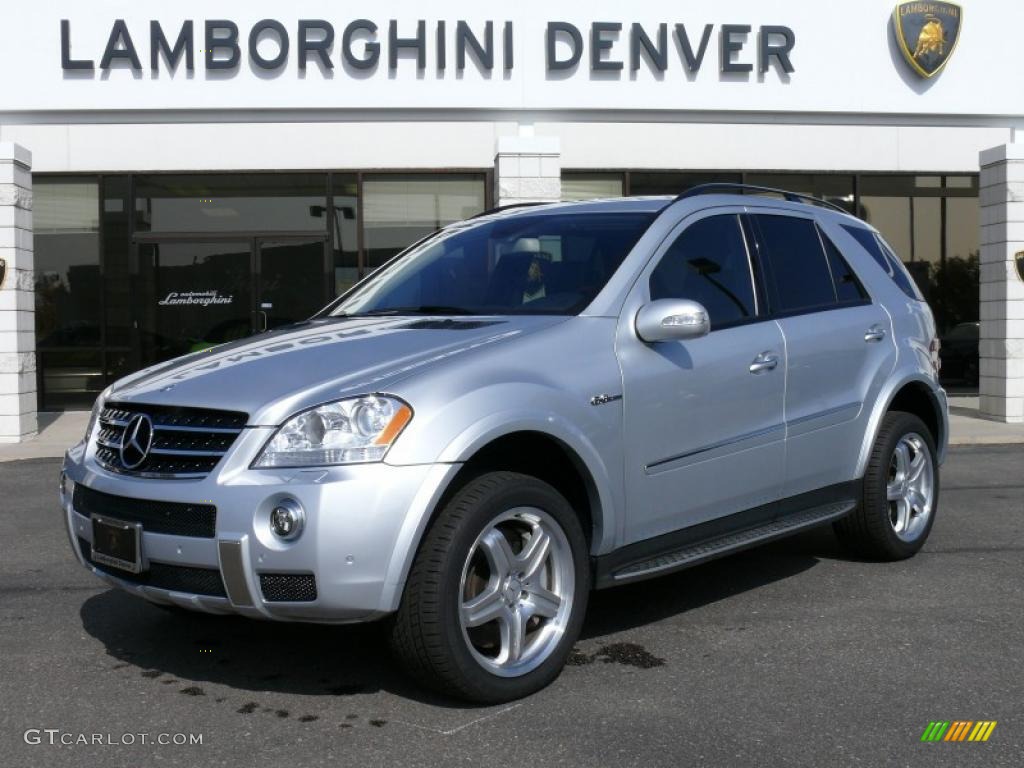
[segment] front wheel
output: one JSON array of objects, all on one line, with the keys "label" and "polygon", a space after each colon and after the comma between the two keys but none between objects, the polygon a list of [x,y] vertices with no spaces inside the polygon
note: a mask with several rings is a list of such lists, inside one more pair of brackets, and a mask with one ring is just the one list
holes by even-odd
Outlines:
[{"label": "front wheel", "polygon": [[933,525],[938,504],[939,476],[936,447],[930,431],[918,416],[905,412],[893,411],[886,414],[872,450],[864,477],[860,504],[850,515],[834,525],[840,539],[859,555],[878,560],[896,560],[910,557],[922,547]]},{"label": "front wheel", "polygon": [[427,533],[414,562],[398,612],[392,623],[392,646],[405,667],[424,683],[444,693],[483,703],[499,703],[528,695],[548,685],[560,672],[580,630],[590,587],[586,541],[578,517],[565,499],[551,486],[530,476],[509,472],[492,472],[473,479],[445,505]]}]

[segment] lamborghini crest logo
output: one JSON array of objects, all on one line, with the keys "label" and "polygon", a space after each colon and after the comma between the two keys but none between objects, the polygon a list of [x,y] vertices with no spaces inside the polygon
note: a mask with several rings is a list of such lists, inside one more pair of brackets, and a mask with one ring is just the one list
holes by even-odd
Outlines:
[{"label": "lamborghini crest logo", "polygon": [[962,24],[962,10],[959,5],[949,2],[923,2],[916,1],[900,3],[894,11],[893,25],[899,47],[910,66],[922,77],[931,78],[941,71],[955,50]]}]

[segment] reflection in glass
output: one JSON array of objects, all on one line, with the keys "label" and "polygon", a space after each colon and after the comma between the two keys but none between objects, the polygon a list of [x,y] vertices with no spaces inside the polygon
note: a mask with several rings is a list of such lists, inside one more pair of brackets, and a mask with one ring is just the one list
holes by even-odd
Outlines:
[{"label": "reflection in glass", "polygon": [[308,319],[323,307],[327,301],[324,283],[324,253],[325,244],[323,239],[307,240],[263,240],[259,242],[260,269],[259,311],[265,314],[260,317],[259,329],[269,329]]},{"label": "reflection in glass", "polygon": [[38,362],[43,372],[43,401],[45,410],[60,410],[68,408],[89,408],[105,386],[102,371],[102,351],[97,348],[84,348],[40,349],[38,355]]},{"label": "reflection in glass", "polygon": [[136,301],[141,302],[139,335],[142,366],[152,364],[177,356],[248,336],[252,332],[250,246],[248,242],[165,243],[144,243],[139,246],[139,269]]},{"label": "reflection in glass", "polygon": [[301,174],[219,174],[215,175],[181,174],[144,175],[136,177],[134,224],[136,230],[165,233],[262,231],[326,231],[326,221],[322,211],[326,205],[326,174],[305,173]]},{"label": "reflection in glass", "polygon": [[355,174],[334,174],[332,181],[332,188],[334,212],[333,225],[333,248],[334,296],[340,296],[359,280],[358,259],[358,187]]},{"label": "reflection in glass", "polygon": [[101,343],[100,320],[99,219],[98,187],[95,180],[72,180],[46,179],[36,183],[34,193],[34,233],[37,346],[97,346]]},{"label": "reflection in glass", "polygon": [[854,181],[852,175],[836,174],[747,174],[745,183],[809,195],[826,200],[851,212],[854,210]]},{"label": "reflection in glass", "polygon": [[568,201],[577,200],[584,200],[622,196],[624,188],[624,176],[620,173],[590,173],[584,172],[574,173],[568,172],[562,174],[561,180],[562,200]]},{"label": "reflection in glass", "polygon": [[363,184],[363,193],[366,266],[370,269],[376,268],[414,242],[445,225],[474,216],[485,209],[485,184],[483,175],[417,175],[383,175],[365,176]]},{"label": "reflection in glass", "polygon": [[742,174],[734,173],[704,172],[647,171],[638,171],[630,173],[630,187],[627,193],[632,196],[663,195],[678,195],[697,185],[709,183],[742,183]]},{"label": "reflection in glass", "polygon": [[130,232],[130,177],[109,175],[102,178],[102,207],[103,278],[106,345],[114,347],[129,347],[131,343],[134,300],[131,293],[131,266],[134,256]]},{"label": "reflection in glass", "polygon": [[671,298],[692,300],[700,303],[708,312],[712,330],[753,317],[755,310],[754,293],[747,251],[737,215],[723,215],[704,218],[686,228],[667,250],[651,275],[649,285],[651,300]]}]

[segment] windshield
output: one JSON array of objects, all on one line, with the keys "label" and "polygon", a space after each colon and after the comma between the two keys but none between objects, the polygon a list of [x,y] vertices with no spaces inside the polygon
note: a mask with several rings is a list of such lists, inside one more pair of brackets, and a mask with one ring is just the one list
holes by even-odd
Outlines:
[{"label": "windshield", "polygon": [[467,222],[447,229],[389,263],[328,311],[331,316],[386,314],[456,314],[489,315],[526,314],[577,314],[593,300],[655,217],[655,213],[577,213],[520,215],[488,221]]}]

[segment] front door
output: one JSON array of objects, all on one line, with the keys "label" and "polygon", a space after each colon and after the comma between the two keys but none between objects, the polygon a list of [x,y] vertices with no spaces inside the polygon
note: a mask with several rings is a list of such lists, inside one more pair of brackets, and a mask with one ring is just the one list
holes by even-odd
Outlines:
[{"label": "front door", "polygon": [[138,270],[135,284],[136,340],[139,368],[248,335],[252,332],[253,287],[252,250],[250,239],[205,241],[165,241],[143,242],[138,245]]},{"label": "front door", "polygon": [[326,279],[325,242],[323,238],[256,238],[258,301],[255,330],[261,331],[305,320],[322,308],[330,299],[330,281]]},{"label": "front door", "polygon": [[[633,543],[748,510],[769,519],[781,492],[785,450],[783,412],[786,365],[784,340],[776,322],[766,319],[739,210],[685,220],[669,237],[627,301],[618,332],[617,350],[623,378],[627,510],[623,544]],[[635,335],[632,319],[642,303],[663,298],[684,298],[700,302],[710,314],[711,332],[701,339],[647,344]]]},{"label": "front door", "polygon": [[324,237],[227,237],[213,239],[141,239],[137,245],[137,265],[134,284],[136,368],[246,337],[254,333],[306,319],[323,307],[330,297]]}]

